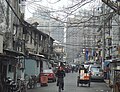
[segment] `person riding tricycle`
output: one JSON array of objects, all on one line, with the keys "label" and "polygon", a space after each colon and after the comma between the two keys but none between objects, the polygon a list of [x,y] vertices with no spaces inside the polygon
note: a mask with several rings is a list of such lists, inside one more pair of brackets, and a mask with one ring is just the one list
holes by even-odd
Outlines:
[{"label": "person riding tricycle", "polygon": [[80,69],[79,70],[79,74],[77,80],[77,85],[78,87],[80,83],[82,87],[83,84],[88,84],[89,88],[90,86],[90,74],[86,68],[85,69],[84,65],[81,65]]}]

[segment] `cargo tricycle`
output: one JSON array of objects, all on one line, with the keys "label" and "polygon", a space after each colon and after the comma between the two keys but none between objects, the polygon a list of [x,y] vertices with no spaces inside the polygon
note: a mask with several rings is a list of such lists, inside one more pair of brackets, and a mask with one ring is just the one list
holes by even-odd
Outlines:
[{"label": "cargo tricycle", "polygon": [[77,78],[77,87],[78,87],[80,83],[82,87],[84,83],[86,86],[88,83],[88,87],[90,87],[90,73],[85,72],[85,70],[80,70],[79,74]]}]

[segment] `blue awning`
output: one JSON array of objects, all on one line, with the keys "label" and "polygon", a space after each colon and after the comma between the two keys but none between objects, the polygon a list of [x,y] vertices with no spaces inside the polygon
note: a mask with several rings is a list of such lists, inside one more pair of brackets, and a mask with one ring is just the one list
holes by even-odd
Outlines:
[{"label": "blue awning", "polygon": [[105,66],[107,66],[109,64],[111,64],[109,63],[113,61],[111,60],[105,60],[104,65]]}]

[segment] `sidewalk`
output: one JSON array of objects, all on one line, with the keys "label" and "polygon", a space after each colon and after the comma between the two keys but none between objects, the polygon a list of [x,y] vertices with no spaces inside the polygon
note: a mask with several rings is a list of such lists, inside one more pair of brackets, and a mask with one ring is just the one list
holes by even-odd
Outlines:
[{"label": "sidewalk", "polygon": [[104,79],[105,82],[107,86],[111,91],[112,92],[113,92],[113,88],[110,87],[109,80],[108,79]]},{"label": "sidewalk", "polygon": [[109,80],[108,79],[104,79],[104,80],[108,87],[109,87]]},{"label": "sidewalk", "polygon": [[107,86],[111,91],[112,92],[112,89],[110,88],[109,81],[108,79],[104,79],[105,82]]}]

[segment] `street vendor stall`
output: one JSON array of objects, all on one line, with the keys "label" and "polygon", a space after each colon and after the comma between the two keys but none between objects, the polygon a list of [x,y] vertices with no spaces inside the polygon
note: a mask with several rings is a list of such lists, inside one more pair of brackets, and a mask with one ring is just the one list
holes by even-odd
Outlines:
[{"label": "street vendor stall", "polygon": [[115,60],[111,62],[110,65],[110,83],[109,84],[112,89],[112,92],[120,92],[120,60]]}]

